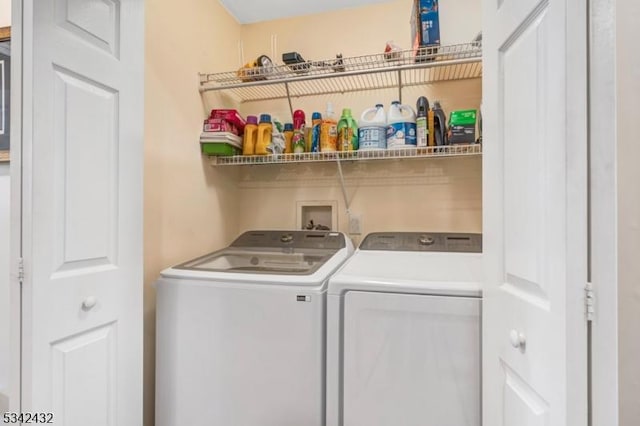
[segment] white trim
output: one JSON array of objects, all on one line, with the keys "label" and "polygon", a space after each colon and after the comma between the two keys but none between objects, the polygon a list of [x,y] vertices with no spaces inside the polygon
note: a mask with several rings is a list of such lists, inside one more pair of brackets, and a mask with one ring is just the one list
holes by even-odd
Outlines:
[{"label": "white trim", "polygon": [[[587,6],[583,0],[567,0],[566,35],[566,94],[567,98],[566,111],[566,204],[566,262],[567,290],[565,303],[567,324],[566,361],[567,382],[571,385],[567,388],[567,425],[588,425],[588,330],[584,303],[585,285],[588,279],[588,161],[588,96],[587,92],[588,80]],[[579,334],[572,337],[571,333]]]},{"label": "white trim", "polygon": [[10,383],[7,392],[9,412],[21,412],[21,289],[18,277],[18,260],[21,256],[22,186],[22,143],[23,129],[22,124],[23,99],[29,99],[23,92],[23,74],[24,48],[26,44],[23,36],[25,11],[29,6],[23,4],[22,0],[12,0],[12,19],[11,42],[12,46],[11,71],[12,96],[11,101],[11,141],[10,162],[11,183],[10,254],[10,271],[9,286],[10,308],[9,316],[10,332]]},{"label": "white trim", "polygon": [[591,0],[591,59],[590,63],[591,133],[591,162],[590,166],[591,186],[590,227],[591,243],[591,279],[594,289],[596,302],[594,320],[592,324],[591,374],[592,404],[592,426],[618,425],[618,378],[617,269],[617,235],[616,162],[616,89],[615,72],[616,68],[615,47],[615,0]]}]

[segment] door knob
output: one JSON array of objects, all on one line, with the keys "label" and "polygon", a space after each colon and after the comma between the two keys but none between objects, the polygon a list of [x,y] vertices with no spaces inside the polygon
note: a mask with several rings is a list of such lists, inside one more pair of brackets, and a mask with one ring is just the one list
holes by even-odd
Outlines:
[{"label": "door knob", "polygon": [[524,349],[526,345],[526,336],[522,333],[519,332],[514,329],[515,330],[511,330],[510,335],[510,340],[511,344],[514,348],[519,349],[517,348],[524,350]]},{"label": "door knob", "polygon": [[97,299],[93,296],[88,296],[82,303],[82,308],[85,310],[89,310],[93,308],[96,304],[97,303]]}]

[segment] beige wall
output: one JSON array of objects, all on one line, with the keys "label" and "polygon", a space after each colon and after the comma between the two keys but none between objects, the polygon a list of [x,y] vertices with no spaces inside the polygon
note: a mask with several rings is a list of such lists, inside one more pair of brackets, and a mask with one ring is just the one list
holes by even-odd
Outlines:
[{"label": "beige wall", "polygon": [[11,26],[11,0],[0,0],[0,27]]},{"label": "beige wall", "polygon": [[191,0],[187,8],[183,2],[146,0],[145,141],[145,213],[144,222],[145,244],[145,425],[153,426],[155,327],[155,291],[152,286],[161,269],[227,244],[236,233],[237,225],[235,218],[237,199],[232,192],[233,183],[217,169],[212,168],[201,156],[197,142],[205,113],[198,89],[198,73],[205,70],[220,71],[236,67],[236,62],[225,52],[236,51],[241,28],[215,0]]},{"label": "beige wall", "polygon": [[639,33],[637,25],[640,20],[640,3],[634,2],[616,1],[617,110],[618,124],[616,128],[618,135],[617,153],[618,205],[618,298],[619,310],[618,314],[619,334],[619,382],[620,426],[637,426],[640,422],[640,263],[640,191],[638,185],[640,178],[640,170],[637,165],[640,158],[640,144],[638,144],[636,125],[640,103],[640,58],[637,53],[637,41]]}]

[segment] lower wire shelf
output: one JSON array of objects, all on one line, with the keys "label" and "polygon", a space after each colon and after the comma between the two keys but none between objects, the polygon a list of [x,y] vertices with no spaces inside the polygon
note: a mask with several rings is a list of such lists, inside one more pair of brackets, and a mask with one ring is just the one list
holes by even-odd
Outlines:
[{"label": "lower wire shelf", "polygon": [[321,162],[350,161],[386,160],[395,159],[442,158],[461,156],[476,156],[482,154],[482,144],[471,144],[469,145],[452,145],[432,147],[387,149],[388,150],[369,150],[286,154],[264,155],[210,156],[212,165],[219,166],[256,165],[279,164],[308,163]]}]

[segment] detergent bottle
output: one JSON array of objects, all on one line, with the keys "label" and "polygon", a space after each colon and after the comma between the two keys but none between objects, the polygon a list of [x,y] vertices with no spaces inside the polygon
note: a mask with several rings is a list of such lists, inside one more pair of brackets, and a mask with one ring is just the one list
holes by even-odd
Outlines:
[{"label": "detergent bottle", "polygon": [[332,103],[328,102],[326,112],[322,120],[320,132],[320,152],[334,152],[338,150],[337,139],[338,135],[337,130],[337,121],[334,112]]},{"label": "detergent bottle", "polygon": [[437,146],[448,145],[448,141],[446,125],[446,116],[444,111],[441,106],[439,101],[435,101],[433,106],[434,122],[434,144]]},{"label": "detergent bottle", "polygon": [[309,152],[320,152],[320,134],[321,130],[322,116],[320,112],[314,112],[312,115],[311,140],[310,148]]},{"label": "detergent bottle", "polygon": [[258,122],[256,116],[247,116],[243,139],[243,155],[253,155],[255,152],[255,147],[257,139]]},{"label": "detergent bottle", "polygon": [[268,114],[260,114],[260,121],[258,126],[256,146],[255,147],[255,154],[260,155],[266,155],[270,153],[267,149],[271,143],[273,125],[271,121],[271,116]]},{"label": "detergent bottle", "polygon": [[285,123],[284,126],[285,147],[284,152],[286,154],[293,153],[293,146],[292,142],[293,136],[293,124],[291,123]]},{"label": "detergent bottle", "polygon": [[416,147],[416,120],[415,113],[411,107],[407,105],[401,105],[399,101],[393,101],[387,116],[387,147],[390,149],[399,148]]},{"label": "detergent bottle", "polygon": [[293,116],[293,136],[292,140],[293,150],[294,153],[305,153],[305,113],[301,110],[295,110]]},{"label": "detergent bottle", "polygon": [[337,127],[338,133],[338,148],[342,151],[353,151],[358,150],[359,146],[358,141],[358,128],[356,120],[353,119],[351,109],[347,108],[344,108]]},{"label": "detergent bottle", "polygon": [[370,108],[362,112],[359,124],[358,137],[360,150],[386,149],[387,145],[386,134],[386,116],[383,104],[377,104],[374,108]]}]

